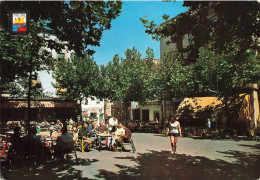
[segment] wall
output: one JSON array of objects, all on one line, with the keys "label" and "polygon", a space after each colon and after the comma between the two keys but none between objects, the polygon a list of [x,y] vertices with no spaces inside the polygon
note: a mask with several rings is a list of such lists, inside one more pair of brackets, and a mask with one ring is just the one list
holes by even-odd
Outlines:
[{"label": "wall", "polygon": [[[82,114],[88,113],[87,117],[89,117],[91,113],[96,113],[96,116],[98,120],[100,120],[104,119],[104,100],[100,100],[99,104],[98,102],[97,104],[97,98],[95,97],[92,98],[94,99],[89,98],[83,99],[82,104]],[[87,99],[88,103],[86,104],[85,105]]]},{"label": "wall", "polygon": [[140,105],[140,117],[141,121],[143,121],[142,118],[142,110],[149,110],[149,121],[154,121],[154,111],[159,111],[160,119],[161,117],[161,106],[159,105]]}]

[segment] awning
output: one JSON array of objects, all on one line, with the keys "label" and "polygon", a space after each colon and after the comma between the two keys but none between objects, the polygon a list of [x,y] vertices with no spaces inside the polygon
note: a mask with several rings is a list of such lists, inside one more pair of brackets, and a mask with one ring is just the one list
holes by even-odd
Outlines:
[{"label": "awning", "polygon": [[176,112],[178,116],[182,116],[182,118],[188,117],[191,116],[194,118],[205,116],[209,117],[212,113],[216,113],[224,110],[223,108],[228,108],[228,112],[231,114],[236,115],[239,120],[248,120],[248,121],[252,120],[253,113],[252,106],[250,102],[250,95],[246,94],[241,94],[236,99],[232,99],[232,102],[228,101],[228,105],[229,106],[225,107],[220,98],[214,97],[201,97],[185,98],[180,104]]},{"label": "awning", "polygon": [[221,106],[222,106],[222,102],[216,97],[195,97],[193,98],[186,98],[182,101],[178,107],[177,112],[178,115],[184,115],[182,114],[191,115],[195,115],[199,112],[205,111],[208,110],[212,110],[216,109]]}]

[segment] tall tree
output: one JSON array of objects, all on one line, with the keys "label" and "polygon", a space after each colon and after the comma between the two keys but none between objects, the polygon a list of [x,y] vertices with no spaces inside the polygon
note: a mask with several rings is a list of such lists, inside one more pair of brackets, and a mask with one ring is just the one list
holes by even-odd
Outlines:
[{"label": "tall tree", "polygon": [[[15,77],[18,77],[28,75],[28,71],[31,71],[29,61],[31,56],[33,59],[33,63],[32,72],[35,72],[36,68],[45,59],[49,59],[50,53],[44,49],[50,48],[59,52],[62,49],[72,50],[79,55],[84,55],[86,52],[93,55],[94,51],[89,49],[89,46],[99,46],[103,31],[111,28],[111,21],[117,17],[120,14],[121,2],[85,2],[64,2],[66,1],[58,2],[51,2],[41,1],[35,2],[21,1],[17,2],[5,1],[1,2],[0,21],[0,35],[1,65],[1,84],[3,84],[14,81]],[[9,10],[30,10],[30,34],[26,36],[20,37],[11,36],[8,32],[8,14]],[[54,34],[57,38],[50,38],[49,34]],[[41,48],[41,58],[39,54]],[[49,63],[54,61],[48,61]]]},{"label": "tall tree", "polygon": [[186,34],[189,35],[189,45],[185,48],[184,48],[179,51],[188,53],[188,58],[192,63],[198,58],[199,48],[205,46],[205,44],[211,44],[215,50],[221,53],[225,50],[227,45],[236,45],[239,50],[236,57],[233,57],[239,62],[246,60],[246,53],[247,49],[251,49],[258,50],[260,22],[259,4],[255,1],[249,2],[200,2],[184,1],[183,6],[189,7],[188,11],[179,15],[176,17],[168,20],[168,16],[164,15],[166,22],[159,26],[154,23],[154,21],[150,22],[143,18],[141,20],[146,28],[146,33],[151,34],[156,40],[160,37],[170,37],[170,42],[175,41]]},{"label": "tall tree", "polygon": [[29,74],[34,74],[38,71],[43,70],[51,70],[56,61],[52,57],[51,52],[47,51],[48,50],[42,47],[45,47],[48,40],[48,36],[44,34],[40,34],[37,32],[41,31],[43,24],[42,22],[32,22],[30,27],[31,31],[27,36],[17,37],[12,36],[0,27],[0,31],[1,35],[0,38],[1,64],[0,68],[1,74],[1,88],[8,89],[11,83],[15,81],[19,81],[20,77],[22,79],[29,76]]},{"label": "tall tree", "polygon": [[83,98],[88,97],[95,96],[99,96],[99,91],[100,93],[99,87],[100,81],[99,83],[100,75],[100,74],[98,66],[94,60],[94,59],[87,55],[84,57],[79,57],[74,54],[75,55],[72,55],[71,59],[65,60],[59,63],[58,64],[56,70],[54,71],[53,76],[57,83],[53,86],[60,89],[66,89],[66,93],[64,93],[63,97],[69,99],[75,100],[79,100],[81,104]]},{"label": "tall tree", "polygon": [[115,55],[114,59],[105,66],[101,66],[101,72],[104,82],[104,88],[107,92],[108,98],[112,100],[119,100],[123,102],[125,110],[127,111],[127,107],[129,107],[131,102],[134,101],[141,103],[145,103],[148,100],[158,98],[154,95],[155,87],[156,87],[153,81],[155,79],[154,74],[155,68],[153,61],[153,49],[148,48],[147,52],[146,59],[141,59],[141,55],[135,47],[134,48],[125,50],[125,58],[120,59],[118,55]]},{"label": "tall tree", "polygon": [[[64,41],[68,42],[65,46],[70,50],[74,50],[77,55],[84,55],[86,51],[90,55],[94,53],[94,51],[89,49],[89,46],[99,46],[103,31],[111,28],[111,21],[119,15],[121,11],[122,2],[118,1],[109,1],[105,2],[101,1],[82,1],[78,2],[72,1],[37,1],[32,2],[28,1],[11,2],[5,1],[1,1],[1,25],[6,31],[8,27],[8,11],[20,9],[25,10],[30,10],[31,22],[37,22],[42,21],[44,24],[43,28],[37,33],[50,33],[55,34],[60,41]],[[47,45],[50,49],[60,49],[59,44],[53,40],[49,39]]]}]

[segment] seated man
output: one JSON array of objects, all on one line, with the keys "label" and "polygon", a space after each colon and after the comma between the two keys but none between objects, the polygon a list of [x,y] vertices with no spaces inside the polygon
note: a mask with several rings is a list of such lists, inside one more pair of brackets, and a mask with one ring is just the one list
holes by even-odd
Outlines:
[{"label": "seated man", "polygon": [[116,142],[118,142],[118,140],[122,138],[125,134],[125,129],[123,127],[122,123],[119,123],[118,128],[114,133],[111,133],[116,136],[113,136],[112,140],[111,145],[114,151],[116,151]]},{"label": "seated man", "polygon": [[94,121],[93,123],[92,121],[88,127],[88,132],[90,133],[89,136],[91,138],[95,138],[95,129],[96,129]]},{"label": "seated man", "polygon": [[82,127],[83,126],[79,123],[74,127],[73,128],[73,139],[75,142],[78,138],[78,135],[79,131]]},{"label": "seated man", "polygon": [[[123,126],[123,127],[125,131],[125,133],[122,139],[121,140],[122,140],[126,143],[129,142],[129,138],[130,140],[132,136],[131,131],[131,130],[124,125]],[[120,140],[118,141],[120,144]]]},{"label": "seated man", "polygon": [[89,137],[89,133],[87,129],[87,123],[84,123],[80,130],[79,131],[78,135],[79,139],[83,139],[84,144],[83,145],[84,149],[87,148],[92,144],[93,144],[94,140],[90,138]]},{"label": "seated man", "polygon": [[18,153],[21,153],[23,148],[22,142],[22,138],[20,136],[21,132],[21,128],[19,127],[15,127],[13,131],[14,131],[14,134],[12,136],[10,140],[11,140],[12,146],[14,151]]},{"label": "seated man", "polygon": [[43,127],[44,126],[50,125],[50,124],[46,119],[45,117],[44,120],[42,123]]},{"label": "seated man", "polygon": [[[96,134],[100,134],[105,133],[103,132],[108,130],[106,126],[104,125],[102,121],[99,122],[99,126],[100,127],[96,128]],[[97,138],[99,149],[101,146],[101,139],[102,141],[101,136],[97,136]],[[105,137],[102,138],[105,139]]]},{"label": "seated man", "polygon": [[32,154],[37,155],[50,155],[50,153],[49,149],[44,146],[39,137],[36,136],[37,131],[36,128],[31,128],[29,129],[28,130],[28,134],[24,137],[23,137],[22,141],[24,149],[25,152],[32,155]]},{"label": "seated man", "polygon": [[72,135],[71,135],[67,133],[67,129],[68,128],[64,127],[61,129],[62,135],[57,138],[56,145],[55,154],[59,157],[63,157],[64,153],[66,153],[68,151],[72,150],[74,148],[74,144]]},{"label": "seated man", "polygon": [[60,132],[63,126],[63,125],[60,120],[57,120],[56,123],[53,128],[53,132]]}]

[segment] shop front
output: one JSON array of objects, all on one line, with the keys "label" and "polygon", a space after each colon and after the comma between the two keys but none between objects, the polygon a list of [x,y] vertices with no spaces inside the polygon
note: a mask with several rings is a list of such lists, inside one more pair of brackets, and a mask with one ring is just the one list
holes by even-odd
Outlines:
[{"label": "shop front", "polygon": [[[67,101],[56,99],[41,99],[39,100],[35,100],[31,101],[31,107],[30,111],[31,115],[31,121],[37,122],[41,122],[45,119],[50,122],[54,122],[58,119],[64,121],[71,118],[76,120],[77,115],[79,111],[79,107],[81,107],[74,101]],[[1,121],[5,122],[10,121],[27,121],[28,117],[28,107],[27,100],[25,99],[1,99],[1,106],[0,104],[1,112]]]}]

